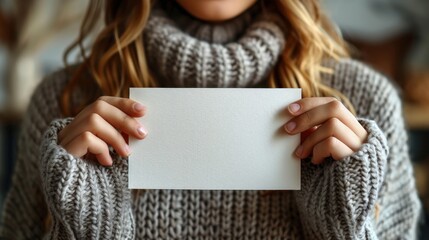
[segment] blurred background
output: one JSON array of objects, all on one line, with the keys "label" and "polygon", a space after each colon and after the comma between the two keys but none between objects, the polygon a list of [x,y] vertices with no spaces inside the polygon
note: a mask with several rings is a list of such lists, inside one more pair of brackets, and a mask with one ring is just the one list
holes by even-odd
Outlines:
[{"label": "blurred background", "polygon": [[[354,58],[360,59],[389,77],[399,90],[403,100],[404,114],[410,139],[409,144],[411,157],[413,161],[419,194],[426,210],[425,219],[429,219],[427,213],[429,209],[429,43],[429,0],[321,0],[326,11],[337,25],[339,30],[352,46]],[[87,2],[83,0],[0,0],[0,209],[9,185],[15,157],[17,137],[19,133],[20,122],[33,91],[44,75],[63,67],[62,56],[63,50],[77,37],[80,22],[83,17]],[[429,227],[421,226],[421,239],[429,239]]]}]

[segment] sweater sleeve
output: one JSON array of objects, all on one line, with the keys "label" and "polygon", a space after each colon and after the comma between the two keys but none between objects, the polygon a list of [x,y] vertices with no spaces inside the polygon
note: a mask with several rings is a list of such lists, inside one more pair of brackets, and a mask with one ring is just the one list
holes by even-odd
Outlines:
[{"label": "sweater sleeve", "polygon": [[[350,156],[338,161],[327,161],[321,165],[314,165],[304,160],[302,164],[302,189],[294,194],[301,220],[302,230],[307,239],[414,239],[421,209],[415,186],[412,168],[408,153],[407,140],[402,114],[401,102],[395,89],[389,84],[388,80],[365,67],[352,62],[348,62],[341,69],[345,76],[351,76],[348,83],[337,88],[344,91],[350,88],[354,94],[350,97],[355,106],[359,117],[359,121],[369,134],[367,140],[357,152]],[[357,92],[360,87],[364,91]]]},{"label": "sweater sleeve", "polygon": [[88,160],[74,157],[57,144],[57,133],[63,129],[72,119],[61,119],[58,103],[58,99],[67,79],[64,73],[56,73],[45,79],[35,92],[22,125],[18,148],[18,156],[15,167],[12,184],[4,205],[0,231],[0,238],[13,239],[133,239],[135,226],[131,206],[130,191],[127,186],[127,173],[128,169],[127,160],[118,156],[115,152],[111,151],[112,158],[114,162],[113,167],[107,168]]},{"label": "sweater sleeve", "polygon": [[388,154],[387,142],[383,134],[374,121],[360,119],[360,122],[369,133],[367,142],[354,154],[339,161],[327,160],[323,165],[315,165],[305,159],[302,164],[302,182],[301,191],[296,192],[295,196],[302,223],[302,228],[307,239],[376,239],[373,223],[371,217],[382,183]]},{"label": "sweater sleeve", "polygon": [[93,161],[74,157],[57,144],[57,135],[72,119],[59,119],[52,122],[45,134],[41,149],[41,173],[45,196],[53,218],[53,223],[49,235],[55,239],[64,234],[69,238],[84,239],[134,239],[134,229],[135,229],[131,207],[130,191],[127,186],[128,167],[126,159],[118,156],[115,152],[111,151],[113,162],[113,167],[104,167]]}]

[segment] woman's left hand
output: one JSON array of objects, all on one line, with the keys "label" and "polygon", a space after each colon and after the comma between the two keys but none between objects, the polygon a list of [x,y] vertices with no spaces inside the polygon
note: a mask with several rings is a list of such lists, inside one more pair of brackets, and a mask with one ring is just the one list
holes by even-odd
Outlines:
[{"label": "woman's left hand", "polygon": [[289,113],[294,117],[285,124],[285,128],[286,132],[292,135],[302,133],[301,145],[295,150],[295,154],[302,159],[312,156],[312,163],[319,164],[323,162],[325,158],[332,157],[335,161],[351,155],[358,150],[367,139],[368,134],[355,117],[341,102],[334,98],[330,97],[313,97],[302,99],[289,105],[288,108]]}]

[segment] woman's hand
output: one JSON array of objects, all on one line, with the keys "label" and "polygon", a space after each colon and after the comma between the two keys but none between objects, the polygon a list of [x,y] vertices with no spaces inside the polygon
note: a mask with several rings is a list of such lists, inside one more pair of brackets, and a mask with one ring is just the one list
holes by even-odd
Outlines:
[{"label": "woman's hand", "polygon": [[285,124],[285,130],[292,135],[302,133],[301,145],[295,150],[295,154],[302,159],[312,156],[312,163],[317,164],[322,163],[326,157],[331,157],[337,161],[352,154],[358,150],[366,140],[368,134],[355,117],[341,102],[334,98],[326,97],[314,97],[310,98],[305,98],[293,103],[288,106],[288,111],[293,117],[290,121]]},{"label": "woman's hand", "polygon": [[109,153],[108,146],[112,146],[119,155],[126,156],[130,155],[130,150],[125,138],[127,134],[139,139],[143,139],[147,133],[143,126],[135,119],[144,115],[145,111],[145,107],[141,104],[129,99],[124,98],[103,96],[87,107],[80,112],[69,125],[64,128],[59,134],[58,139],[59,144],[71,154],[77,157],[82,157],[89,153],[94,155],[101,165],[112,166],[112,159]]}]

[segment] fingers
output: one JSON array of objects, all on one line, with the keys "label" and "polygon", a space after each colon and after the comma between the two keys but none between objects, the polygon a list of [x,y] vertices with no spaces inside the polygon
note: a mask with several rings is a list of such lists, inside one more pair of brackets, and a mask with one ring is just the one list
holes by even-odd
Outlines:
[{"label": "fingers", "polygon": [[[69,129],[75,131],[76,128],[81,125],[86,125],[89,127],[83,130],[89,131],[95,127],[88,123],[88,119],[94,118],[94,114],[99,115],[111,125],[120,131],[139,139],[143,139],[147,134],[146,129],[134,118],[129,115],[118,108],[102,100],[98,100],[91,105],[83,110],[75,119],[70,125]],[[59,135],[60,139],[72,132],[66,130]],[[130,110],[135,103],[134,101],[131,102],[127,102],[130,106],[129,105]],[[94,124],[99,124],[96,122],[91,122]],[[124,104],[125,101],[121,103]]]},{"label": "fingers", "polygon": [[297,134],[324,123],[329,119],[333,118],[337,118],[349,128],[363,141],[365,140],[367,133],[349,110],[339,101],[334,98],[306,98],[289,105],[288,110],[295,117],[285,124],[285,130],[290,134]]},{"label": "fingers", "polygon": [[134,108],[145,109],[142,105],[133,101],[128,99],[118,98],[110,99],[113,97],[106,97],[110,102],[102,100],[98,100],[95,102],[88,108],[90,112],[95,113],[99,115],[117,129],[139,139],[142,139],[146,136],[147,132],[143,126],[132,116],[143,116],[145,110],[140,110],[139,114]]},{"label": "fingers", "polygon": [[75,138],[63,147],[69,152],[69,153],[76,157],[82,157],[88,153],[94,154],[100,164],[106,166],[112,166],[112,161],[111,157],[109,153],[108,145],[102,140],[90,132],[84,132]]},{"label": "fingers", "polygon": [[313,97],[311,98],[304,98],[297,101],[289,105],[288,108],[289,112],[293,115],[296,116],[302,113],[321,105],[323,105],[333,101],[337,101],[337,99],[333,97]]},{"label": "fingers", "polygon": [[288,111],[293,117],[284,126],[286,131],[291,135],[301,133],[302,138],[301,145],[295,150],[295,154],[302,159],[312,155],[312,162],[317,164],[323,162],[325,158],[330,157],[339,160],[352,154],[360,148],[366,139],[368,134],[352,113],[339,101],[334,98],[326,97],[315,97],[311,98],[305,98],[293,103],[288,106]]},{"label": "fingers", "polygon": [[99,104],[99,101],[103,101],[119,109],[128,115],[132,117],[140,117],[144,115],[146,111],[146,107],[141,104],[137,102],[130,99],[116,97],[106,96],[102,96],[94,103],[95,105]]},{"label": "fingers", "polygon": [[312,152],[314,147],[319,143],[330,137],[334,137],[346,145],[350,149],[354,151],[358,150],[362,144],[361,140],[359,138],[351,129],[346,126],[339,120],[334,118],[328,120],[325,124],[321,125],[319,128],[309,135],[297,149],[295,152],[298,157],[302,159],[308,157]]},{"label": "fingers", "polygon": [[344,158],[353,154],[353,150],[352,150],[338,139],[334,137],[329,137],[316,145],[313,149],[312,163],[317,164],[323,163],[323,162],[326,158],[331,157],[335,160],[340,160]]},{"label": "fingers", "polygon": [[58,143],[62,146],[70,153],[80,158],[88,153],[92,153],[102,165],[111,165],[112,161],[109,151],[108,146],[112,146],[119,155],[128,156],[130,153],[129,147],[124,136],[131,136],[142,140],[147,134],[145,128],[135,119],[144,116],[146,109],[142,104],[129,99],[114,97],[103,96],[80,112],[71,123],[58,133]]},{"label": "fingers", "polygon": [[130,152],[129,148],[125,140],[121,134],[111,125],[104,119],[99,115],[94,113],[88,118],[90,119],[85,119],[85,124],[77,124],[72,132],[65,136],[60,143],[60,145],[64,146],[74,139],[80,134],[86,132],[90,132],[114,148],[116,152],[122,156],[129,156]]}]

